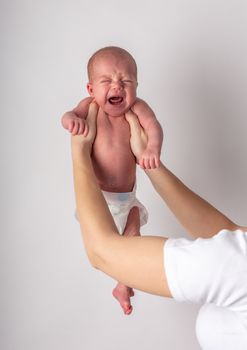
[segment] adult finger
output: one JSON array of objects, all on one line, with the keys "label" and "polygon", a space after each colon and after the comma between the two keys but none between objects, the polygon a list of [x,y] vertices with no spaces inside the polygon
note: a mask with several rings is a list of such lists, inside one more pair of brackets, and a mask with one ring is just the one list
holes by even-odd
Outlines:
[{"label": "adult finger", "polygon": [[98,105],[94,102],[92,102],[89,106],[89,108],[87,118],[87,122],[90,130],[91,126],[92,128],[96,127],[96,123],[98,111]]},{"label": "adult finger", "polygon": [[160,161],[159,158],[155,157],[155,166],[157,169],[160,165]]},{"label": "adult finger", "polygon": [[130,126],[131,134],[137,134],[139,135],[143,131],[138,119],[136,115],[137,114],[134,114],[132,110],[129,110],[125,115],[126,119],[128,122]]},{"label": "adult finger", "polygon": [[155,161],[154,157],[151,157],[149,161],[150,167],[152,169],[156,168],[155,167]]},{"label": "adult finger", "polygon": [[84,125],[84,128],[82,132],[82,134],[85,138],[88,134],[89,128],[88,125],[87,121]]}]

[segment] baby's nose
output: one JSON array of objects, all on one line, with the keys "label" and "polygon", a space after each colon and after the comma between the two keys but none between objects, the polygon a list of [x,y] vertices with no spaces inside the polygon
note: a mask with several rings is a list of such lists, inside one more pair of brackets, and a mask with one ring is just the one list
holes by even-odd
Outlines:
[{"label": "baby's nose", "polygon": [[121,82],[117,81],[115,82],[114,83],[113,81],[112,86],[114,90],[119,90],[123,89],[123,84]]}]

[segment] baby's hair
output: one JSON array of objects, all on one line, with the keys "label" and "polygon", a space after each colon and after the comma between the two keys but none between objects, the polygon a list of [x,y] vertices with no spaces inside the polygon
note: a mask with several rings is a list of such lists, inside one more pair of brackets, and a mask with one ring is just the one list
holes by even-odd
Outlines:
[{"label": "baby's hair", "polygon": [[96,51],[90,58],[87,65],[88,78],[89,80],[90,81],[92,77],[93,68],[96,58],[102,57],[110,54],[116,57],[122,58],[124,57],[128,59],[132,62],[135,72],[136,78],[137,76],[137,65],[135,60],[131,54],[126,50],[122,48],[114,46],[107,46]]}]

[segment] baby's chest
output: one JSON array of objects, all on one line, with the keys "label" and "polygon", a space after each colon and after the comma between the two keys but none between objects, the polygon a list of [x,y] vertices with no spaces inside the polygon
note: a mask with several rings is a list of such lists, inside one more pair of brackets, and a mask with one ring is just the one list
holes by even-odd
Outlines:
[{"label": "baby's chest", "polygon": [[97,133],[95,141],[95,146],[104,148],[109,148],[109,150],[113,150],[111,148],[126,149],[130,150],[130,132],[129,125],[125,119],[116,120],[111,121],[102,118],[97,120]]}]

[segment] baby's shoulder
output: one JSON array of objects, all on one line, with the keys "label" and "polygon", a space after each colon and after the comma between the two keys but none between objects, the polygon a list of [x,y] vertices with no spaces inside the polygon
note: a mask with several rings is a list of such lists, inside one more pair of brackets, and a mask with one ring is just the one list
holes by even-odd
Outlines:
[{"label": "baby's shoulder", "polygon": [[135,102],[133,106],[132,107],[133,112],[135,108],[136,109],[145,108],[149,107],[149,106],[146,101],[145,101],[142,99],[138,97],[137,97]]},{"label": "baby's shoulder", "polygon": [[83,99],[82,99],[73,110],[76,114],[86,116],[88,111],[89,106],[93,99],[92,97],[87,97]]},{"label": "baby's shoulder", "polygon": [[154,117],[155,119],[155,115],[153,111],[146,101],[143,100],[139,98],[137,98],[134,104],[131,109],[138,117],[138,118],[142,117],[140,118],[150,117],[148,118]]}]

